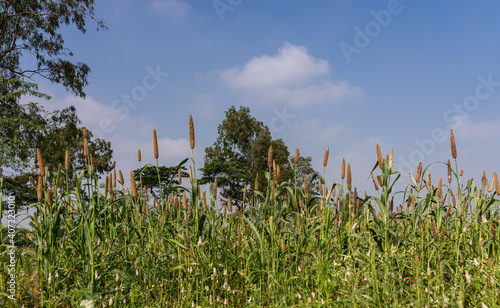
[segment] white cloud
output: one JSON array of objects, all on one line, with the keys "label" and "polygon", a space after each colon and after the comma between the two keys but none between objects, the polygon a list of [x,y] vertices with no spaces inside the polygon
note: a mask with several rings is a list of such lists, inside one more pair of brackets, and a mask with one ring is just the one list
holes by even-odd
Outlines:
[{"label": "white cloud", "polygon": [[233,68],[220,73],[220,79],[235,89],[244,91],[246,95],[261,102],[283,102],[299,106],[319,102],[337,102],[347,98],[359,96],[362,92],[360,88],[350,86],[348,82],[343,81],[337,82],[332,81],[330,77],[331,68],[327,60],[315,58],[308,53],[305,47],[285,43],[283,47],[279,49],[278,54],[271,56],[265,55],[253,58],[241,68]]},{"label": "white cloud", "polygon": [[151,7],[155,10],[157,10],[167,14],[173,17],[180,18],[186,16],[189,10],[190,6],[186,3],[184,1],[178,0],[156,0],[152,2]]},{"label": "white cloud", "polygon": [[235,68],[227,71],[222,74],[221,78],[234,86],[240,88],[254,88],[276,86],[288,86],[299,85],[310,80],[315,77],[329,74],[330,68],[328,61],[317,59],[309,55],[304,46],[296,46],[286,43],[279,51],[277,55],[271,56],[264,55],[251,60],[241,69]]},{"label": "white cloud", "polygon": [[490,121],[478,122],[473,122],[470,118],[466,117],[460,117],[460,122],[454,130],[455,136],[459,138],[478,139],[485,139],[497,137],[500,130],[500,119]]}]

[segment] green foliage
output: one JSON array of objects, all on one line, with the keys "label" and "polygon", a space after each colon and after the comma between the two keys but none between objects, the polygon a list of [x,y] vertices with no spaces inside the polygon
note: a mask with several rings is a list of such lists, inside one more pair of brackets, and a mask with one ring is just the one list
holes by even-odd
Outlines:
[{"label": "green foliage", "polygon": [[29,159],[36,144],[36,136],[40,130],[43,130],[45,126],[45,121],[42,107],[35,103],[30,103],[23,105],[19,104],[19,101],[22,96],[27,95],[40,98],[49,99],[50,97],[39,92],[36,84],[25,82],[19,79],[6,79],[0,76],[0,177],[6,165],[16,171],[23,170],[29,166]]},{"label": "green foliage", "polygon": [[[43,156],[45,166],[52,171],[57,171],[59,164],[65,165],[65,151],[69,151],[70,163],[78,170],[82,169],[85,165],[86,161],[83,151],[83,127],[80,126],[81,122],[77,114],[74,105],[61,110],[57,110],[51,113],[46,116],[46,125],[44,130],[39,132],[36,138],[36,144]],[[89,130],[88,150],[92,155],[97,174],[107,173],[114,169],[115,163],[112,159],[113,150],[111,148],[111,142],[99,138],[93,139],[93,133]]]},{"label": "green foliage", "polygon": [[[37,118],[40,124],[35,130],[19,129],[12,125],[10,121],[19,122],[24,121],[21,116],[4,117],[0,124],[0,130],[7,133],[0,136],[0,143],[5,144],[10,156],[4,157],[4,166],[16,171],[13,175],[7,176],[5,183],[5,191],[16,196],[16,209],[21,210],[31,203],[37,200],[36,189],[29,180],[30,175],[36,180],[38,176],[38,164],[36,158],[36,148],[40,149],[44,162],[45,167],[48,171],[55,172],[65,164],[65,153],[68,151],[71,168],[78,170],[85,168],[87,158],[83,154],[83,128],[73,105],[66,108],[49,113],[35,111],[29,115]],[[112,159],[113,150],[111,148],[111,143],[100,138],[92,139],[92,131],[89,132],[88,150],[92,155],[97,174],[104,174],[114,169],[115,163]],[[22,140],[23,149],[12,149],[12,144],[21,145],[19,140]],[[69,177],[68,182],[73,183],[74,179]],[[10,131],[16,131],[9,135]],[[1,123],[6,125],[1,127]]]},{"label": "green foliage", "polygon": [[[165,194],[159,206],[146,201],[144,190],[140,186],[136,196],[129,195],[125,187],[104,191],[99,189],[97,176],[89,166],[72,172],[78,180],[72,188],[57,187],[57,174],[49,171],[45,178],[44,200],[36,203],[37,216],[32,218],[34,250],[17,250],[18,262],[16,273],[19,285],[19,302],[28,307],[78,306],[92,301],[95,306],[127,307],[208,307],[217,306],[240,307],[432,307],[496,307],[500,305],[500,244],[498,233],[500,210],[498,204],[500,191],[488,191],[485,184],[476,187],[472,179],[462,186],[457,167],[453,172],[455,179],[451,184],[438,187],[426,186],[424,180],[409,184],[404,191],[393,193],[392,188],[400,173],[390,170],[388,161],[383,160],[381,171],[375,166],[373,173],[380,173],[382,181],[378,196],[371,196],[361,199],[338,183],[327,188],[336,193],[313,196],[289,182],[274,184],[268,171],[262,174],[268,181],[262,190],[249,190],[245,204],[254,204],[232,212],[210,192],[199,192],[195,184],[188,190],[175,184]],[[404,195],[407,206],[393,208],[395,194]],[[54,184],[59,193],[51,199],[49,191]],[[5,243],[0,243],[0,256],[6,256]],[[0,257],[0,270],[5,272],[7,265]],[[3,296],[4,306],[16,305]],[[148,165],[144,177],[153,176]],[[5,279],[0,279],[0,288],[5,289]],[[292,165],[292,174],[297,173],[297,166]],[[82,191],[87,191],[88,198],[82,198]],[[159,177],[161,168],[153,168]]]},{"label": "green foliage", "polygon": [[[272,139],[269,128],[252,116],[248,107],[240,106],[239,111],[232,105],[226,112],[226,117],[218,127],[218,137],[212,146],[205,148],[205,161],[201,183],[209,183],[217,179],[220,186],[224,188],[221,194],[224,199],[231,195],[235,200],[237,194],[241,197],[241,191],[244,185],[253,184],[258,175],[269,170],[268,154],[269,146],[273,147],[273,159],[281,170],[281,177],[283,181],[293,180],[291,165],[289,161],[290,155],[288,148],[282,139]],[[310,164],[311,159],[302,159],[300,172],[312,172],[298,174],[303,178],[304,174],[310,174],[314,172]],[[260,187],[265,187],[266,179],[260,176],[258,182]]]},{"label": "green foliage", "polygon": [[[161,191],[168,192],[171,188],[175,187],[180,184],[178,180],[178,173],[179,167],[175,166],[168,167],[164,166],[155,167],[150,165],[145,166],[135,170],[133,172],[135,178],[140,180],[140,182],[148,191],[153,197],[159,200],[160,199]],[[181,178],[188,178],[189,174],[186,172],[186,168],[182,166],[181,169]],[[161,189],[159,188],[161,183]]]},{"label": "green foliage", "polygon": [[[46,1],[34,0],[15,0],[11,1],[2,1],[0,15],[0,77],[8,79],[16,79],[31,78],[35,76],[40,76],[53,82],[61,84],[68,90],[80,96],[85,97],[83,89],[87,82],[87,78],[90,68],[84,63],[74,63],[66,58],[73,56],[72,52],[64,46],[64,39],[58,30],[63,26],[73,25],[82,33],[86,32],[87,23],[89,19],[96,21],[98,30],[105,28],[104,22],[94,18],[94,1],[80,0]],[[22,57],[28,55],[32,61],[22,61]],[[32,67],[22,67],[22,65],[32,65]]]}]

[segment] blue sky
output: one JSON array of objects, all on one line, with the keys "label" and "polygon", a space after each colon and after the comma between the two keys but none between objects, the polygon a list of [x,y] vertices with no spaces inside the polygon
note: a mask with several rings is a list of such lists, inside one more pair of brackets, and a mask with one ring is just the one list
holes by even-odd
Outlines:
[{"label": "blue sky", "polygon": [[[112,142],[117,168],[127,171],[137,168],[136,149],[141,149],[144,162],[153,162],[152,131],[156,128],[160,142],[160,164],[172,165],[191,155],[188,137],[188,118],[191,113],[195,121],[197,167],[201,167],[205,148],[217,139],[217,128],[230,105],[250,107],[252,115],[270,127],[273,138],[283,138],[292,154],[297,146],[303,156],[311,156],[316,170],[321,171],[324,149],[331,147],[326,181],[339,180],[342,157],[351,163],[354,183],[362,191],[373,187],[367,179],[376,159],[376,143],[380,144],[384,155],[395,149],[394,166],[407,178],[410,171],[414,174],[419,161],[425,164],[450,159],[449,131],[453,126],[458,147],[459,167],[466,169],[463,177],[479,180],[484,168],[490,180],[493,172],[498,172],[500,147],[500,36],[499,3],[495,1],[346,1],[305,1],[219,0],[215,1],[155,0],[144,1],[110,0],[96,3],[96,16],[105,20],[109,30],[95,32],[92,21],[85,36],[71,27],[64,30],[65,43],[74,53],[73,60],[87,63],[91,68],[86,100],[73,97],[60,86],[39,79],[40,90],[54,96],[45,106],[48,110],[76,105],[84,124],[96,134]],[[434,165],[431,170],[438,176],[446,176],[446,167]]]}]

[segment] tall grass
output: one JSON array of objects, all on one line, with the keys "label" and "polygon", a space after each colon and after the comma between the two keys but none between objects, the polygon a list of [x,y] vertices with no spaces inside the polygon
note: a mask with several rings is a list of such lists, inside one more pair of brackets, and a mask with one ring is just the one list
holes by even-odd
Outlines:
[{"label": "tall grass", "polygon": [[[266,172],[267,186],[257,190],[245,187],[242,200],[219,201],[214,183],[205,191],[200,191],[194,165],[194,155],[177,166],[191,163],[189,188],[179,185],[162,191],[160,200],[151,200],[140,180],[131,175],[130,191],[121,174],[118,182],[115,172],[109,174],[102,191],[89,152],[84,170],[76,170],[67,164],[56,172],[42,171],[39,179],[40,195],[31,224],[33,231],[32,248],[20,253],[17,265],[19,303],[27,307],[76,307],[80,306],[111,307],[333,307],[407,306],[420,307],[458,307],[499,306],[500,257],[498,236],[500,187],[496,173],[489,182],[485,175],[480,184],[462,179],[456,159],[456,148],[452,134],[452,156],[455,163],[437,163],[447,176],[447,182],[436,185],[427,167],[419,169],[404,191],[394,192],[392,188],[401,175],[392,169],[392,153],[384,159],[378,144],[376,162],[371,174],[377,195],[360,197],[351,179],[351,167],[343,162],[340,182],[325,181],[329,150],[325,151],[323,175],[316,174],[304,182],[320,180],[319,194],[292,183],[278,181],[279,171],[271,161]],[[190,118],[190,146],[194,148],[194,127]],[[154,155],[158,166],[159,155],[154,131]],[[4,305],[16,305],[3,296]],[[296,159],[291,163],[295,173]],[[394,199],[405,201],[399,205]]]}]

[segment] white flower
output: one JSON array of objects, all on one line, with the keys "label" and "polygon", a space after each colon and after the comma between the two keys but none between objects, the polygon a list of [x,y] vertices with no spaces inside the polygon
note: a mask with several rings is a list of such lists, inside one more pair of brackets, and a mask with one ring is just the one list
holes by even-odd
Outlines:
[{"label": "white flower", "polygon": [[481,303],[481,307],[484,308],[488,308],[487,305],[482,302]]},{"label": "white flower", "polygon": [[224,270],[223,275],[226,276],[227,276],[227,270]]},{"label": "white flower", "polygon": [[488,222],[484,215],[482,215],[481,218],[482,218],[482,222],[485,224],[489,223]]},{"label": "white flower", "polygon": [[216,268],[214,266],[213,271],[213,276],[215,277],[217,274]]},{"label": "white flower", "polygon": [[471,281],[471,278],[467,270],[465,271],[465,275],[467,283],[469,283],[470,285]]},{"label": "white flower", "polygon": [[189,273],[192,273],[192,268],[191,266],[188,270]]},{"label": "white flower", "polygon": [[479,266],[479,263],[475,257],[474,259],[474,264],[476,267]]},{"label": "white flower", "polygon": [[308,303],[311,303],[311,299],[312,298],[308,297]]},{"label": "white flower", "polygon": [[251,297],[248,299],[248,303],[250,303],[252,301],[252,297]]},{"label": "white flower", "polygon": [[119,274],[117,272],[116,275],[115,281],[118,282],[119,278]]},{"label": "white flower", "polygon": [[199,236],[198,243],[197,244],[198,246],[202,246],[203,244],[201,236]]},{"label": "white flower", "polygon": [[192,306],[194,308],[195,306],[194,300],[193,299],[191,307]]},{"label": "white flower", "polygon": [[315,295],[316,296],[315,292],[312,292],[311,294],[313,299],[315,299]]},{"label": "white flower", "polygon": [[80,304],[80,307],[83,308],[94,308],[94,305],[93,300],[82,300]]},{"label": "white flower", "polygon": [[298,292],[297,296],[300,300],[301,298],[301,296]]},{"label": "white flower", "polygon": [[113,303],[113,297],[111,297],[109,301],[109,306],[111,307]]},{"label": "white flower", "polygon": [[324,305],[325,303],[323,299],[321,299],[321,304]]},{"label": "white flower", "polygon": [[298,272],[301,272],[301,268],[299,264],[298,268]]}]

